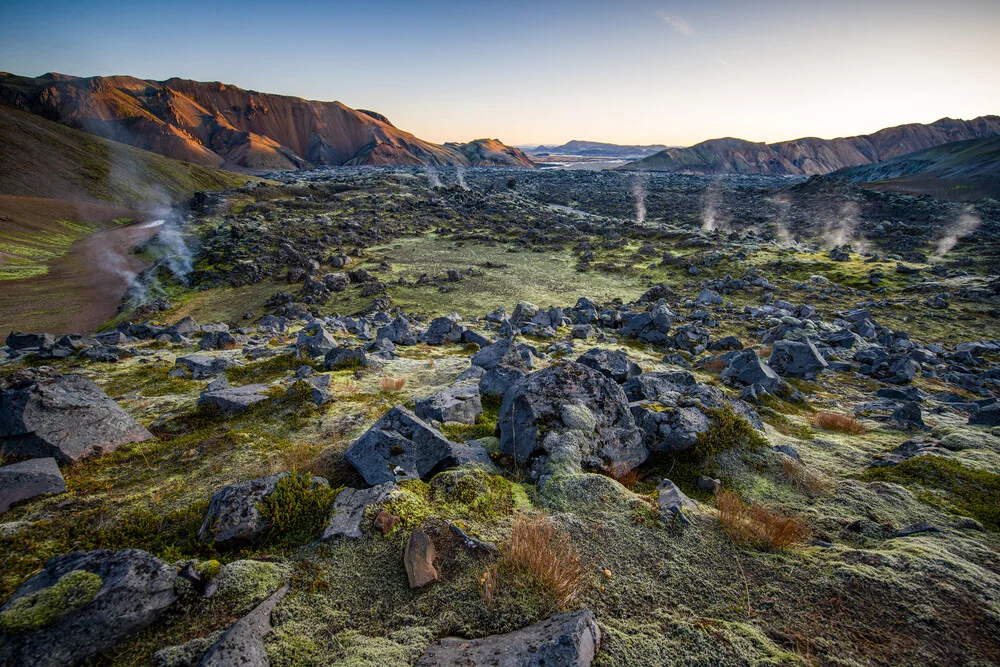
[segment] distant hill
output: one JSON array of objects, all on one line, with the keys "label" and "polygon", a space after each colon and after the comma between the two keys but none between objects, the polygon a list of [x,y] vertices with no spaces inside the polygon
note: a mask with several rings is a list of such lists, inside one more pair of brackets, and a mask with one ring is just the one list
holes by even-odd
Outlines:
[{"label": "distant hill", "polygon": [[496,139],[477,139],[465,144],[447,143],[444,146],[461,154],[467,159],[470,166],[500,166],[531,167],[535,166],[531,159],[520,149],[506,145]]},{"label": "distant hill", "polygon": [[643,171],[659,171],[713,175],[722,174],[814,175],[830,173],[843,168],[877,163],[920,150],[952,142],[1000,136],[1000,116],[984,116],[968,121],[945,118],[930,124],[909,124],[880,130],[871,134],[829,140],[811,137],[769,144],[734,138],[712,139],[687,148],[668,148],[656,154],[622,166],[620,170]]},{"label": "distant hill", "polygon": [[[83,131],[176,159],[238,171],[259,172],[323,165],[469,165],[463,150],[429,143],[393,126],[385,116],[373,111],[353,109],[338,102],[310,101],[295,97],[255,92],[219,82],[200,82],[177,78],[160,81],[144,80],[129,76],[83,78],[51,73],[34,79],[0,72],[0,101]],[[497,158],[506,165],[507,158]]]},{"label": "distant hill", "polygon": [[854,183],[870,184],[877,188],[903,192],[926,193],[959,200],[973,199],[986,196],[1000,199],[1000,136],[988,138],[948,143],[911,153],[875,164],[845,168],[832,173],[825,178],[845,180]]},{"label": "distant hill", "polygon": [[547,147],[541,146],[527,150],[528,154],[540,154],[545,153],[555,155],[569,155],[587,157],[626,158],[635,158],[654,154],[667,148],[665,145],[622,145],[590,141],[572,140],[560,146]]},{"label": "distant hill", "polygon": [[0,194],[107,204],[121,207],[141,209],[167,205],[187,198],[197,190],[214,190],[243,185],[248,180],[247,176],[171,159],[72,129],[29,113],[0,104]]}]

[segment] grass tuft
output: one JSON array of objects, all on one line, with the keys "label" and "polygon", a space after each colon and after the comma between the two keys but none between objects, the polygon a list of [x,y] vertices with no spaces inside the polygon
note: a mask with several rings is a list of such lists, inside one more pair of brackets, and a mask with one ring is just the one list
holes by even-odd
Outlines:
[{"label": "grass tuft", "polygon": [[787,516],[777,511],[762,506],[748,504],[730,491],[723,490],[715,497],[721,525],[734,542],[764,549],[784,549],[801,542],[808,538],[810,531],[805,521],[797,517]]},{"label": "grass tuft", "polygon": [[859,421],[852,416],[838,413],[828,412],[821,412],[812,416],[811,420],[814,426],[823,430],[839,432],[851,435],[860,435],[866,432],[867,428]]}]

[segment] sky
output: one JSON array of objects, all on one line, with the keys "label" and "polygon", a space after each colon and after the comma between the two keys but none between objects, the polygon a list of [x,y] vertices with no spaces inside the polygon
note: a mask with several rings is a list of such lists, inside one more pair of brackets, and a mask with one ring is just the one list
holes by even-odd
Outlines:
[{"label": "sky", "polygon": [[688,145],[714,137],[735,136],[756,141],[855,135],[903,123],[1000,114],[1000,0],[733,1],[663,2],[648,0],[508,0],[487,2],[430,0],[222,1],[173,1],[0,0],[0,70],[35,76],[51,71],[82,76],[125,74],[160,80],[175,76],[227,83],[260,91],[331,101],[381,112],[397,126],[432,142],[464,141],[487,136],[515,145],[556,144],[575,139],[631,144]]}]

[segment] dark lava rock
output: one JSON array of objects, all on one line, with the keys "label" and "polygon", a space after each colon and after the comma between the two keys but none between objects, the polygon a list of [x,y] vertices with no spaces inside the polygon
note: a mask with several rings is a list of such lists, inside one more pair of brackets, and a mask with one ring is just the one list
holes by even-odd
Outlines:
[{"label": "dark lava rock", "polygon": [[422,419],[443,422],[454,422],[466,424],[475,424],[477,418],[483,411],[479,388],[476,384],[459,384],[420,400],[415,403],[414,413]]},{"label": "dark lava rock", "polygon": [[217,407],[221,411],[231,413],[241,413],[258,403],[266,401],[270,398],[265,392],[269,386],[263,384],[253,384],[237,387],[231,387],[209,390],[202,393],[199,398],[198,405],[203,406],[209,405]]},{"label": "dark lava rock", "polygon": [[[363,350],[340,347],[333,349],[326,353],[324,360],[324,367],[328,370],[338,370],[357,366],[362,367],[367,366],[368,360]],[[381,339],[390,345],[394,345],[389,340]]]},{"label": "dark lava rock", "polygon": [[112,451],[122,444],[145,441],[153,436],[133,419],[95,384],[84,376],[70,375],[40,376],[25,374],[12,377],[0,392],[0,447],[6,454],[39,458],[52,457],[63,463],[74,462],[83,457]]},{"label": "dark lava rock", "polygon": [[377,485],[404,479],[424,478],[452,455],[452,443],[441,433],[405,408],[396,406],[384,415],[345,452],[345,459],[358,470],[368,485]]},{"label": "dark lava rock", "polygon": [[275,607],[284,597],[288,590],[287,584],[281,588],[243,618],[236,622],[208,652],[201,661],[199,667],[268,667],[270,663],[267,654],[264,639],[271,630],[271,615]]},{"label": "dark lava rock", "polygon": [[0,469],[0,513],[6,512],[14,503],[46,494],[60,494],[66,491],[65,481],[54,458],[49,457],[30,460],[5,466]]},{"label": "dark lava rock", "polygon": [[600,372],[620,384],[642,373],[639,366],[629,358],[623,350],[610,350],[595,347],[581,355],[577,360],[577,362]]},{"label": "dark lava rock", "polygon": [[812,379],[829,365],[811,342],[800,342],[785,340],[774,342],[771,354],[768,360],[768,364],[779,376]]},{"label": "dark lava rock", "polygon": [[[500,452],[522,463],[537,454],[568,456],[589,469],[613,469],[624,473],[643,462],[648,454],[629,408],[627,398],[619,385],[595,370],[574,362],[562,362],[531,374],[512,387],[505,395],[501,406],[498,427],[500,434]],[[570,442],[565,439],[566,431],[574,432]]]},{"label": "dark lava rock", "polygon": [[191,355],[183,357],[179,357],[175,360],[176,370],[186,377],[196,380],[220,375],[227,369],[234,365],[233,361],[224,357],[216,357],[205,355]]},{"label": "dark lava rock", "polygon": [[600,647],[601,633],[591,611],[584,609],[579,611],[563,613],[517,631],[501,635],[493,635],[478,639],[445,638],[431,644],[417,663],[421,667],[463,667],[471,665],[502,665],[506,667],[590,667]]},{"label": "dark lava rock", "polygon": [[154,623],[176,599],[174,584],[177,574],[174,568],[144,551],[128,549],[120,551],[98,550],[72,553],[49,559],[41,572],[22,584],[0,610],[0,664],[48,667],[79,664],[110,649]]}]

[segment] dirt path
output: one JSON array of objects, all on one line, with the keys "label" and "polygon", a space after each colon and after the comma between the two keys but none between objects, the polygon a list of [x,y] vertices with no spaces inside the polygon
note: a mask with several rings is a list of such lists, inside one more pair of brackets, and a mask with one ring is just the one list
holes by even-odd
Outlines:
[{"label": "dirt path", "polygon": [[150,224],[149,215],[143,222],[98,231],[74,243],[68,253],[53,261],[46,275],[0,282],[0,337],[12,329],[42,331],[57,333],[87,333],[115,314],[131,277],[148,266],[148,261],[133,252],[134,247],[154,235],[160,227]]}]

